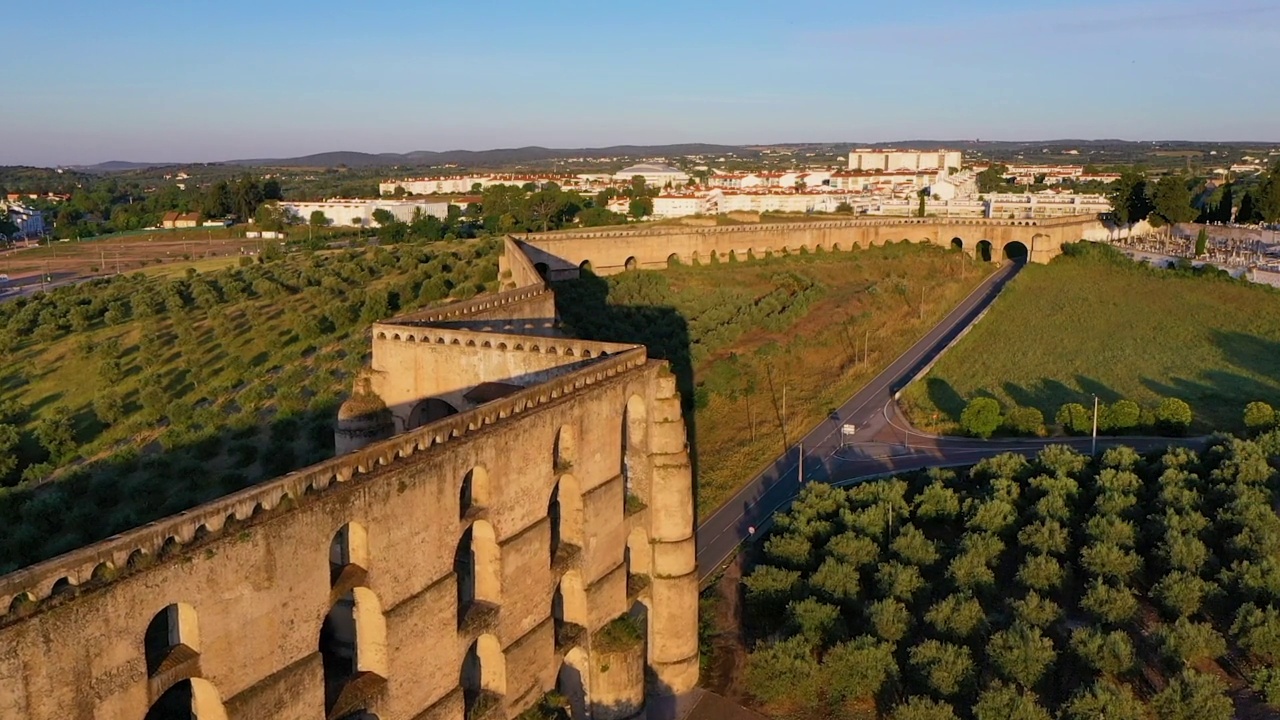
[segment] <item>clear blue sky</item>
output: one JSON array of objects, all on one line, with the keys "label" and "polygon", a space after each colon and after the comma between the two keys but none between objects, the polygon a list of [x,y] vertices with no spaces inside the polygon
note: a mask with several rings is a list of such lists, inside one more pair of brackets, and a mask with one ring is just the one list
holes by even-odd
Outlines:
[{"label": "clear blue sky", "polygon": [[0,17],[6,96],[0,116],[0,164],[74,164],[110,160],[197,161],[290,156],[334,150],[393,152],[543,145],[565,147],[684,142],[745,143],[975,138],[1028,139],[1121,137],[1127,139],[1280,140],[1280,0],[915,0],[907,2],[836,0],[573,2],[566,0],[429,0],[373,4],[319,0],[71,2],[12,2]]}]

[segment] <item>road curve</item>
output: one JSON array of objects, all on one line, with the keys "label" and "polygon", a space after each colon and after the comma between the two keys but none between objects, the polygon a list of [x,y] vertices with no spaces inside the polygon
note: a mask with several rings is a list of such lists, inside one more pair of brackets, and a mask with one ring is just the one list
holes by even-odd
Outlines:
[{"label": "road curve", "polygon": [[[932,436],[915,432],[897,410],[893,395],[942,352],[989,307],[1009,280],[1021,269],[1022,263],[1008,263],[993,273],[938,324],[848,400],[832,416],[808,432],[696,528],[697,564],[700,581],[709,578],[740,544],[765,525],[774,513],[790,505],[803,481],[837,482],[924,467],[971,464],[985,457],[1008,451],[1031,454],[1048,444],[1066,443],[1085,451],[1090,450],[1091,438],[980,440]],[[1145,449],[1169,443],[1168,438],[1099,438],[1098,447],[1123,444]],[[842,444],[840,427],[850,423],[858,427],[852,442]],[[803,447],[803,478],[799,477]]]}]

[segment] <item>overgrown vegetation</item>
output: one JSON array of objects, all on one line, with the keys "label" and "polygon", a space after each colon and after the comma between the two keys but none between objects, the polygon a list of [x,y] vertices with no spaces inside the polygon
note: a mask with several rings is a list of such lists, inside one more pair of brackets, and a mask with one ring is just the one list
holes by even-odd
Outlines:
[{"label": "overgrown vegetation", "polygon": [[163,280],[136,274],[94,281],[0,304],[0,350],[6,361],[0,373],[0,563],[0,574],[44,559],[331,456],[333,423],[339,399],[368,354],[368,324],[391,314],[453,298],[466,298],[497,287],[496,240],[465,246],[402,247],[263,258],[225,271]]},{"label": "overgrown vegetation", "polygon": [[[1241,409],[1254,400],[1276,404],[1280,396],[1280,294],[1275,289],[1187,268],[1160,269],[1134,262],[1109,247],[1082,243],[1065,247],[1067,253],[1046,266],[1029,265],[1010,283],[983,320],[938,361],[927,376],[904,391],[903,403],[916,426],[945,433],[959,430],[965,404],[979,396],[995,397],[1004,408],[1031,407],[1062,426],[1059,413],[1068,403],[1087,409],[1090,423],[1094,395],[1108,411],[1121,409],[1121,403],[1135,403],[1140,416],[1115,426],[1116,434],[1155,429],[1160,402],[1175,398],[1188,404],[1192,417],[1189,433],[1241,429]],[[1102,414],[1103,432],[1112,429]]]},{"label": "overgrown vegetation", "polygon": [[[745,688],[776,718],[854,717],[1096,720],[1101,717],[1230,720],[1236,703],[1278,702],[1280,644],[1280,520],[1273,507],[1280,484],[1280,431],[1248,441],[1220,435],[1204,453],[1180,447],[1143,457],[1128,448],[1111,449],[1094,461],[1063,446],[1049,446],[1032,461],[1010,454],[985,460],[962,474],[940,469],[841,489],[810,484],[764,542],[761,561],[744,581],[749,633],[758,640],[748,663]],[[1239,691],[1251,684],[1261,696]]]},{"label": "overgrown vegetation", "polygon": [[934,247],[901,243],[851,252],[808,253],[757,259],[737,258],[701,266],[676,266],[665,272],[641,271],[560,283],[556,287],[558,310],[572,332],[581,337],[646,344],[651,356],[670,360],[678,377],[695,450],[699,516],[709,514],[786,446],[829,415],[830,411],[907,348],[961,300],[985,275],[986,268],[963,254]]},{"label": "overgrown vegetation", "polygon": [[593,640],[593,650],[605,653],[623,651],[636,646],[644,641],[645,635],[645,628],[641,621],[632,615],[628,614],[619,617],[608,623],[596,631]]}]

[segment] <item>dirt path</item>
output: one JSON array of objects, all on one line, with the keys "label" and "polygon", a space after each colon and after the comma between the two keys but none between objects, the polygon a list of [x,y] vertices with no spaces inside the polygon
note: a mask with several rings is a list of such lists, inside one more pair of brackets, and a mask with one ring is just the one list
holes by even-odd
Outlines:
[{"label": "dirt path", "polygon": [[711,655],[702,684],[712,691],[738,703],[744,700],[741,685],[747,654],[742,629],[743,625],[741,596],[742,554],[729,564],[722,575],[704,597],[712,597],[713,602],[704,604],[704,608],[712,611],[712,624],[714,633],[711,645]]}]

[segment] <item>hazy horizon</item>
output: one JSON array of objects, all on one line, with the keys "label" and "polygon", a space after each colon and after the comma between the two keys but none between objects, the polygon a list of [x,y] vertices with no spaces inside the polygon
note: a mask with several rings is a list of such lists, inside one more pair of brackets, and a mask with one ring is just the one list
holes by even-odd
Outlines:
[{"label": "hazy horizon", "polygon": [[694,143],[742,145],[804,142],[803,137],[842,137],[860,144],[940,137],[1024,142],[1090,138],[1204,142],[1280,142],[1280,78],[1262,68],[1268,49],[1280,44],[1280,5],[1252,0],[1226,0],[1215,8],[1184,0],[1080,0],[1029,5],[1011,0],[980,0],[960,5],[931,0],[905,5],[818,1],[800,7],[761,2],[737,2],[732,10],[658,0],[643,7],[582,5],[561,0],[532,5],[495,0],[464,6],[379,8],[354,19],[347,4],[315,2],[166,4],[143,0],[108,6],[74,0],[50,37],[46,13],[31,3],[10,10],[3,22],[24,81],[11,89],[20,104],[0,118],[0,164],[50,166],[107,162],[186,163],[293,157],[339,151],[376,153],[525,147],[576,148]]}]

